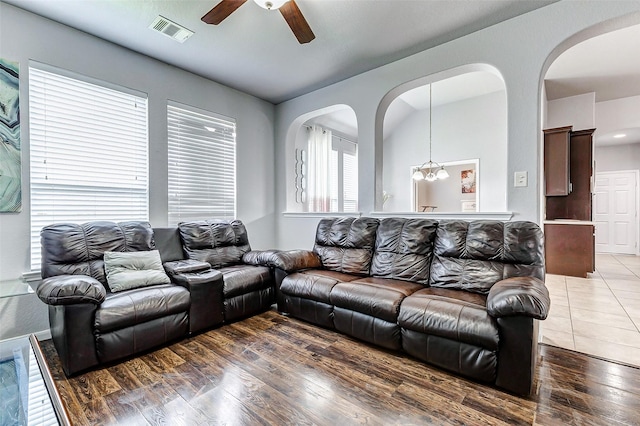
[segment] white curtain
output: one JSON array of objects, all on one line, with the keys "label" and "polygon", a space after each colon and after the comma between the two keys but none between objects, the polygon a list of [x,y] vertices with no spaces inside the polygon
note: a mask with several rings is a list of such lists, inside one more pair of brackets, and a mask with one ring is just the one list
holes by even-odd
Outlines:
[{"label": "white curtain", "polygon": [[330,163],[331,144],[332,136],[330,131],[317,126],[313,126],[309,129],[308,150],[308,210],[314,212],[330,212],[330,208],[329,161]]}]

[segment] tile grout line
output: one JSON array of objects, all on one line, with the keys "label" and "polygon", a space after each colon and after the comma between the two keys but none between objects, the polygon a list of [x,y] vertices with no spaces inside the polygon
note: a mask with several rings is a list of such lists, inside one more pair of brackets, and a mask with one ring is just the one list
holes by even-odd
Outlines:
[{"label": "tile grout line", "polygon": [[[635,330],[627,330],[630,331],[636,331],[640,336],[640,330],[636,324],[627,311],[625,307],[607,281],[606,277],[596,269],[596,271],[607,287],[617,302],[620,306],[626,317],[630,322],[634,326]],[[619,266],[626,269],[633,274],[633,271],[629,270],[624,263],[619,260],[615,254],[610,254],[610,256],[618,262]]]},{"label": "tile grout line", "polygon": [[[609,285],[609,284],[604,277],[605,276],[602,277],[605,282],[605,283],[612,293],[622,308],[630,322],[633,324],[640,336],[640,328],[636,323],[631,317],[627,311],[626,307],[621,303],[618,297],[611,287]],[[637,275],[622,262],[618,259],[616,255],[612,255],[613,258],[617,261],[626,269],[635,276]]]},{"label": "tile grout line", "polygon": [[[565,288],[564,291],[568,305],[570,330],[573,346],[572,350],[589,355],[596,356],[601,356],[589,346],[586,349],[578,350],[577,346],[576,337],[578,337],[575,332],[574,325],[574,317],[572,309],[573,306],[577,309],[583,309],[577,305],[573,305],[577,301],[571,299],[571,294],[575,294],[575,292],[569,292],[569,277],[562,275],[561,281]],[[604,283],[607,290],[614,296],[615,304],[622,309],[623,314],[620,315],[630,321],[632,325],[636,330],[630,329],[620,329],[633,333],[638,333],[637,330],[640,326],[635,323],[620,301],[620,300],[605,278],[605,276],[597,269],[590,278],[595,279]],[[633,274],[635,278],[635,274],[620,260],[612,255],[607,255],[610,261],[606,262],[615,269],[621,266]],[[603,344],[609,343],[621,345],[621,342],[611,342],[601,341]],[[595,341],[600,341],[598,338],[592,338],[585,336],[583,337]],[[554,346],[563,347],[567,347],[557,344]],[[615,357],[609,359],[615,360],[619,358]],[[543,339],[544,337],[544,327],[543,325]],[[636,347],[630,346],[631,350]]]},{"label": "tile grout line", "polygon": [[570,329],[573,344],[573,348],[571,348],[572,350],[576,350],[576,346],[574,330],[573,323],[573,315],[571,309],[571,300],[570,300],[566,276],[563,276],[563,280],[566,294],[569,313],[569,318],[571,330]]}]

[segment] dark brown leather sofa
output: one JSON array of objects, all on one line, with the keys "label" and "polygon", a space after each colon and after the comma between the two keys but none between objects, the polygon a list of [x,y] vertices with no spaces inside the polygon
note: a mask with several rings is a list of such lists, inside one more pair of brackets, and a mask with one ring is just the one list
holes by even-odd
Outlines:
[{"label": "dark brown leather sofa", "polygon": [[535,369],[538,335],[538,321],[546,318],[550,304],[548,292],[544,284],[543,236],[539,227],[532,222],[460,221],[438,221],[423,219],[330,218],[319,221],[313,251],[300,250],[272,253],[268,262],[275,268],[278,310],[290,315],[392,350],[401,350],[423,361],[476,380],[492,384],[518,394],[530,394]]},{"label": "dark brown leather sofa", "polygon": [[184,222],[177,225],[186,257],[191,260],[205,262],[222,274],[224,284],[222,290],[224,321],[231,321],[256,314],[270,308],[274,300],[274,284],[272,272],[268,266],[263,266],[265,256],[271,255],[272,251],[251,251],[245,226],[238,220],[228,222],[216,220]]},{"label": "dark brown leather sofa", "polygon": [[[42,281],[37,290],[38,297],[49,306],[50,331],[65,374],[72,375],[101,364],[123,359],[199,331],[269,308],[273,301],[273,279],[268,267],[258,266],[266,252],[251,252],[245,228],[241,222],[208,221],[196,224],[186,224],[181,228],[152,228],[148,222],[92,222],[81,225],[71,224],[57,224],[46,227],[41,231],[42,251]],[[158,249],[164,268],[171,280],[171,284],[160,284],[115,292],[110,289],[104,267],[104,252],[139,252]],[[187,243],[183,245],[180,234],[183,229]],[[249,263],[242,261],[245,256]]]}]

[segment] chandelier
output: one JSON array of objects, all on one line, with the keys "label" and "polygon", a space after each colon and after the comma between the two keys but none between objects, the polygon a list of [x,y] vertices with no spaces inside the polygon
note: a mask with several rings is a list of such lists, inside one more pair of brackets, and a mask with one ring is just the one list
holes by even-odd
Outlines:
[{"label": "chandelier", "polygon": [[432,83],[429,86],[429,160],[421,165],[420,167],[416,168],[411,177],[415,180],[424,180],[432,182],[433,181],[445,179],[449,177],[449,174],[443,166],[436,162],[432,161]]}]

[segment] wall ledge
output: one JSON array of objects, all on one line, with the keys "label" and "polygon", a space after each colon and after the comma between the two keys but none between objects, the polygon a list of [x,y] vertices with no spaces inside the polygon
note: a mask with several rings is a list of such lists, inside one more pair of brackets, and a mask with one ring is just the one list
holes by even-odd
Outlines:
[{"label": "wall ledge", "polygon": [[[418,218],[445,219],[468,220],[493,220],[508,221],[512,219],[514,215],[513,212],[452,212],[448,213],[416,212],[385,212],[373,211],[364,216],[380,218],[393,217]],[[333,217],[363,217],[363,212],[354,212],[350,213],[340,212],[283,212],[282,215],[285,218],[303,218],[307,219]]]},{"label": "wall ledge", "polygon": [[418,218],[425,218],[441,220],[442,219],[471,220],[493,220],[508,221],[513,218],[513,212],[444,212],[440,213],[428,212],[381,212],[375,211],[369,213],[368,216],[380,218],[393,217]]},{"label": "wall ledge", "polygon": [[360,217],[364,214],[361,212],[283,212],[282,215],[285,218],[315,218],[338,217]]}]

